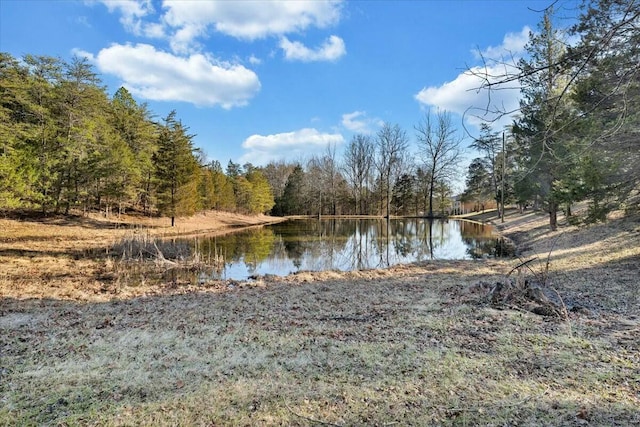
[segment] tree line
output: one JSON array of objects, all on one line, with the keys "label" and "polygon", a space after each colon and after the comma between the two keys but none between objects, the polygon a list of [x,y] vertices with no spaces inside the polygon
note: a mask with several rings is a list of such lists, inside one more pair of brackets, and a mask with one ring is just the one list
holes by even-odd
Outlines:
[{"label": "tree line", "polygon": [[[465,197],[472,200],[505,199],[523,206],[530,205],[548,211],[550,228],[557,228],[557,214],[562,211],[570,222],[601,222],[612,209],[637,209],[640,171],[640,2],[624,0],[584,1],[577,24],[567,29],[555,25],[556,14],[552,5],[545,10],[537,32],[531,34],[526,48],[528,56],[515,63],[503,63],[503,68],[510,71],[498,76],[475,73],[485,81],[482,87],[491,91],[507,83],[519,81],[522,94],[518,116],[502,135],[491,128],[490,123],[482,126],[480,136],[472,143],[483,155],[472,161],[467,175]],[[584,216],[579,218],[572,214],[572,205],[578,202],[587,202],[588,209]]]},{"label": "tree line", "polygon": [[276,202],[271,212],[276,215],[375,215],[388,217],[394,215],[417,216],[435,216],[445,214],[451,207],[452,187],[456,173],[461,174],[459,167],[462,151],[461,144],[462,138],[457,135],[450,113],[440,111],[433,115],[427,113],[422,121],[415,128],[416,153],[410,150],[410,139],[406,131],[396,124],[385,123],[375,135],[355,134],[346,146],[341,157],[337,157],[335,147],[328,147],[323,155],[313,156],[303,164],[271,163],[263,170],[273,189]]},{"label": "tree line", "polygon": [[156,120],[146,104],[138,104],[124,87],[109,98],[98,76],[86,59],[74,57],[69,63],[54,57],[26,55],[19,61],[6,53],[0,54],[0,210],[23,209],[39,210],[43,213],[68,213],[72,210],[101,211],[107,214],[132,210],[171,217],[190,215],[200,210],[219,209],[252,214],[269,211],[274,202],[267,181],[258,169],[247,170],[232,176],[225,175],[217,162],[206,164],[201,150],[193,145],[193,136],[173,111],[160,120]]},{"label": "tree line", "polygon": [[409,136],[397,125],[385,124],[376,135],[355,134],[340,159],[334,146],[304,162],[273,162],[261,167],[229,161],[224,170],[219,161],[208,161],[175,111],[157,121],[146,104],[139,104],[123,86],[110,98],[92,66],[86,59],[74,57],[69,63],[54,57],[26,55],[19,60],[3,52],[0,56],[0,134],[2,141],[0,156],[0,210],[27,209],[58,213],[101,211],[107,215],[133,210],[148,214],[157,214],[173,218],[211,209],[253,214],[293,215],[297,214],[420,215],[442,212],[449,207],[450,179],[460,154],[460,138],[456,137],[449,113],[438,112],[434,121],[428,113],[416,129],[420,150],[417,162],[409,151]]},{"label": "tree line", "polygon": [[[463,138],[457,132],[449,112],[427,112],[409,134],[397,124],[386,123],[374,134],[355,134],[339,156],[334,145],[323,153],[298,162],[275,161],[261,167],[229,161],[224,169],[220,162],[207,160],[174,110],[158,121],[145,104],[138,104],[124,87],[110,98],[88,60],[74,57],[69,63],[53,57],[26,55],[19,60],[0,52],[0,210],[35,209],[43,212],[100,211],[107,214],[129,210],[174,217],[211,209],[251,214],[296,215],[398,215],[435,216],[451,211],[454,182],[467,173],[462,200],[483,204],[489,199],[547,210],[551,228],[557,227],[557,213],[563,211],[570,220],[599,221],[614,208],[637,206],[640,171],[640,30],[640,3],[626,0],[586,1],[576,25],[569,29],[555,27],[553,6],[546,9],[536,32],[530,35],[526,57],[515,63],[501,63],[508,72],[498,76],[474,72],[485,82],[479,89],[494,90],[504,84],[519,81],[522,101],[514,122],[504,129],[492,129],[492,123],[484,123],[471,145],[479,154],[464,172],[460,166]],[[588,201],[586,218],[574,218],[570,207],[578,201]],[[495,111],[499,115],[513,112]]]}]

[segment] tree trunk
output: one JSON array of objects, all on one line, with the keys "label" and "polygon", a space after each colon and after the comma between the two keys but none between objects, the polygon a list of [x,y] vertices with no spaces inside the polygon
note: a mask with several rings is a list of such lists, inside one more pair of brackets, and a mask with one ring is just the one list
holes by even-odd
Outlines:
[{"label": "tree trunk", "polygon": [[557,205],[555,202],[551,202],[549,206],[550,225],[550,229],[555,231],[557,228]]},{"label": "tree trunk", "polygon": [[431,218],[433,218],[433,197],[434,185],[434,181],[432,180],[430,181],[429,196],[429,213],[428,217]]}]

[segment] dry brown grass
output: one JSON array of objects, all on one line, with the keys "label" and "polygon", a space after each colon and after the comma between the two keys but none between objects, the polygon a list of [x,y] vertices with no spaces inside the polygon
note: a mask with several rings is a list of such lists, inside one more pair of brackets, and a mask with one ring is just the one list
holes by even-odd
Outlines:
[{"label": "dry brown grass", "polygon": [[[177,226],[172,228],[168,219],[126,216],[108,219],[97,216],[54,217],[25,220],[0,219],[0,297],[27,298],[49,298],[94,301],[105,301],[115,297],[124,298],[162,292],[166,286],[155,282],[145,286],[142,267],[133,266],[134,271],[124,271],[112,256],[107,256],[106,251],[124,241],[138,238],[163,239],[178,235],[182,236],[200,234],[214,235],[242,227],[256,226],[282,220],[261,215],[250,216],[221,212],[210,212],[187,218],[177,218]],[[134,286],[123,286],[132,280]]]},{"label": "dry brown grass", "polygon": [[[271,277],[248,283],[223,282],[206,285],[160,283],[118,282],[121,274],[105,260],[82,256],[92,233],[55,223],[55,239],[77,235],[81,243],[52,240],[45,230],[27,230],[25,224],[0,223],[20,230],[0,242],[0,352],[0,425],[579,425],[638,425],[640,421],[640,326],[637,303],[639,228],[638,220],[620,220],[586,229],[565,226],[555,233],[547,230],[545,216],[511,214],[501,231],[517,239],[524,259],[537,256],[545,263],[551,247],[549,278],[570,305],[585,308],[571,313],[567,321],[541,317],[517,308],[496,311],[474,284],[501,280],[520,260],[447,261],[347,273],[333,272],[301,273],[282,278]],[[115,236],[98,228],[94,230],[102,245]],[[31,253],[30,243],[42,245]]]}]

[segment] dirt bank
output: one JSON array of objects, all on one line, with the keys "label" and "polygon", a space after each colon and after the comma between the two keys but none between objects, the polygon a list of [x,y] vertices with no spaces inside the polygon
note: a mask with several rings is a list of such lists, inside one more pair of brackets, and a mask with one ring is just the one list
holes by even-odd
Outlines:
[{"label": "dirt bank", "polygon": [[[51,298],[93,301],[97,300],[104,301],[115,297],[124,298],[162,291],[163,286],[150,288],[143,283],[135,283],[122,289],[119,285],[127,281],[127,271],[120,271],[117,267],[117,260],[105,253],[106,249],[123,241],[138,239],[151,239],[200,234],[215,235],[246,227],[258,226],[284,220],[262,215],[250,216],[216,211],[185,218],[177,218],[175,227],[171,227],[169,219],[138,216],[126,216],[106,218],[97,215],[89,216],[57,216],[20,219],[0,219],[0,297],[23,298]],[[115,295],[113,291],[115,282],[122,291]]]}]

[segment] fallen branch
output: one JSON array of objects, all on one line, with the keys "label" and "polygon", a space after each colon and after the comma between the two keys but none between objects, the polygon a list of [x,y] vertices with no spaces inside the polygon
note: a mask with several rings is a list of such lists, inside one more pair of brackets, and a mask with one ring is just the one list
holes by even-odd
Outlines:
[{"label": "fallen branch", "polygon": [[535,260],[539,257],[535,257],[521,263],[512,269],[507,275],[508,278],[514,271],[515,271]]},{"label": "fallen branch", "polygon": [[164,256],[160,249],[158,247],[155,241],[153,243],[154,247],[156,250],[156,262],[159,262],[163,264],[168,264],[172,266],[178,266],[179,264],[173,261],[167,260]]}]

